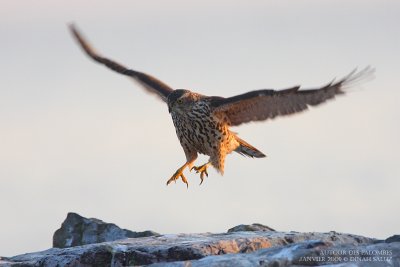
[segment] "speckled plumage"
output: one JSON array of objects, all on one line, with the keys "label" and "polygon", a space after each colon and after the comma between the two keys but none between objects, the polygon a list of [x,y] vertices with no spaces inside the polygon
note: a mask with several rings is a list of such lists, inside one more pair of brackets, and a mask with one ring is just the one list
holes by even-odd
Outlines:
[{"label": "speckled plumage", "polygon": [[224,173],[224,166],[225,156],[240,146],[233,133],[229,130],[227,122],[224,118],[213,116],[210,101],[207,97],[186,90],[180,97],[183,107],[175,107],[178,105],[173,97],[168,98],[168,105],[173,107],[170,108],[171,114],[178,138],[184,150],[188,162],[197,158],[197,153],[205,154],[210,156],[210,162],[220,173]]},{"label": "speckled plumage", "polygon": [[[315,106],[344,93],[344,89],[368,76],[373,73],[373,69],[367,68],[358,72],[354,71],[339,81],[332,82],[320,88],[303,90],[298,86],[279,91],[268,89],[258,90],[227,98],[203,95],[184,89],[173,89],[156,78],[144,73],[129,69],[114,61],[101,56],[94,51],[79,33],[72,24],[70,28],[72,33],[84,51],[94,60],[121,74],[131,77],[142,85],[148,92],[156,94],[162,101],[166,102],[174,124],[178,138],[186,155],[186,161],[167,182],[168,184],[181,178],[188,186],[188,182],[182,171],[187,167],[200,173],[201,182],[203,182],[204,174],[208,176],[207,168],[210,164],[223,174],[226,155],[234,151],[240,154],[252,157],[266,157],[263,153],[240,138],[234,133],[229,130],[229,126],[235,126],[252,121],[262,121],[296,113],[306,110],[310,106]],[[197,167],[192,167],[199,153],[211,156],[208,163]]]}]

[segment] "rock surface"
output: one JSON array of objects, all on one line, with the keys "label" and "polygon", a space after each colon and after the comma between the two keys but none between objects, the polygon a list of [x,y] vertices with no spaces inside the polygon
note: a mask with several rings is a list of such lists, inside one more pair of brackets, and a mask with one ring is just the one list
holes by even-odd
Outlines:
[{"label": "rock surface", "polygon": [[385,240],[386,243],[399,242],[400,242],[400,235],[394,235],[390,237]]},{"label": "rock surface", "polygon": [[[111,267],[146,265],[155,267],[160,266],[175,267],[236,266],[240,267],[255,266],[316,266],[323,265],[346,266],[370,266],[400,266],[400,243],[397,236],[383,240],[379,240],[355,235],[332,232],[326,233],[317,233],[281,232],[275,231],[267,226],[253,224],[231,228],[228,233],[214,234],[210,233],[194,234],[159,235],[147,237],[133,238],[66,248],[52,248],[45,251],[20,255],[8,258],[0,258],[0,266],[94,266],[113,266]],[[76,214],[69,214],[66,221],[71,219],[77,218]],[[80,216],[80,220],[93,220],[104,223],[96,219],[87,219]],[[69,232],[75,233],[78,229],[69,229]],[[82,227],[82,224],[69,224],[78,227]],[[91,224],[83,224],[91,229]],[[85,227],[79,230],[85,232]]]},{"label": "rock surface", "polygon": [[128,230],[119,228],[117,225],[110,223],[106,223],[98,219],[92,218],[86,218],[74,213],[68,213],[67,217],[62,224],[61,228],[56,231],[53,236],[53,247],[62,248],[91,244],[117,240],[121,239],[153,236],[159,234],[153,231],[135,232]]},{"label": "rock surface", "polygon": [[[230,254],[219,256],[210,256],[198,260],[190,261],[190,265],[186,262],[181,261],[177,262],[152,264],[151,267],[184,267],[188,266],[195,267],[213,267],[230,266],[245,267],[262,266],[266,267],[291,266],[320,266],[326,265],[333,266],[361,266],[365,267],[396,266],[400,266],[400,243],[390,245],[382,243],[368,245],[366,244],[361,244],[357,246],[349,245],[338,245],[334,242],[326,241],[308,241],[281,247],[276,247],[268,249],[261,249],[255,252],[246,254]],[[335,254],[331,256],[322,256],[324,252]],[[381,253],[381,256],[373,256],[374,253]],[[362,255],[351,255],[357,253]],[[393,256],[394,254],[398,257]]]},{"label": "rock surface", "polygon": [[228,233],[234,232],[247,231],[275,231],[275,230],[267,226],[261,224],[255,223],[254,224],[248,225],[244,225],[242,224],[234,227],[228,230]]}]

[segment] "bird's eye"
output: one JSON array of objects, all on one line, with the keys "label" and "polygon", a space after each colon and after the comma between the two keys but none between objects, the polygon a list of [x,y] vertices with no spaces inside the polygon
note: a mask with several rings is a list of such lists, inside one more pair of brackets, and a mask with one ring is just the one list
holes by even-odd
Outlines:
[{"label": "bird's eye", "polygon": [[181,103],[182,105],[183,101],[182,99],[178,99],[177,101],[180,105]]}]

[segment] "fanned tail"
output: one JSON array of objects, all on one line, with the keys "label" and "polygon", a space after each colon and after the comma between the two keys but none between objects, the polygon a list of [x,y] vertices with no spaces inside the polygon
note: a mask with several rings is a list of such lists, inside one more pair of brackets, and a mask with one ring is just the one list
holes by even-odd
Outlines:
[{"label": "fanned tail", "polygon": [[234,151],[244,156],[246,156],[258,158],[266,157],[267,156],[254,147],[243,140],[236,136],[236,140],[240,143],[240,146]]}]

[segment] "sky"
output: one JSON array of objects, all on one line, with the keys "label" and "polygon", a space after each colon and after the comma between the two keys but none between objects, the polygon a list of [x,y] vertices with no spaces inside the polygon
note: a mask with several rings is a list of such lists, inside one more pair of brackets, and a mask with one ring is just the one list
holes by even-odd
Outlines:
[{"label": "sky", "polygon": [[[204,1],[162,0],[138,1],[24,1],[2,0],[0,8],[0,256],[8,256],[47,249],[52,246],[52,236],[70,211],[86,217],[95,217],[134,231],[152,230],[161,233],[178,233],[223,232],[239,224],[262,223],[280,231],[336,231],[378,238],[399,234],[400,141],[398,76],[400,68],[400,2],[395,0],[354,0]],[[268,158],[250,159],[233,153],[226,158],[224,177],[212,169],[201,187],[199,176],[186,170],[189,188],[179,181],[166,187],[165,182],[186,161],[165,104],[147,93],[130,80],[91,61],[72,39],[67,27],[73,21],[100,53],[134,69],[152,74],[174,88],[186,88],[207,95],[231,96],[255,89],[283,89],[298,85],[307,88],[318,87],[347,74],[352,70],[370,65],[376,69],[375,79],[350,89],[347,95],[298,115],[233,128],[242,138],[266,154]],[[196,165],[204,164],[208,157],[200,156]]]}]

